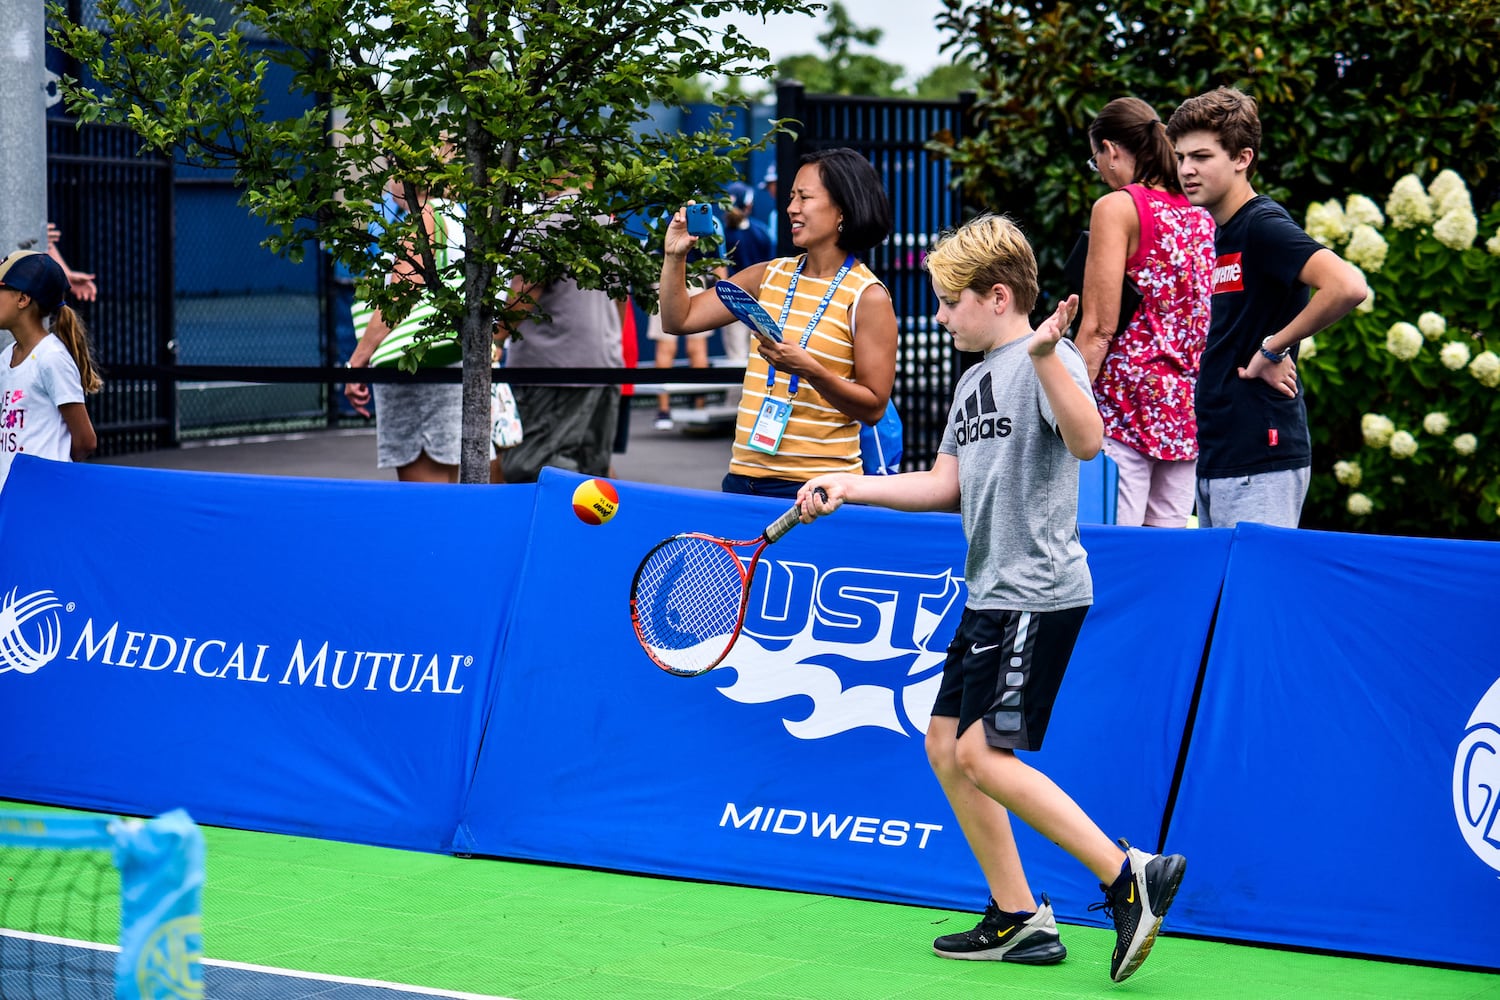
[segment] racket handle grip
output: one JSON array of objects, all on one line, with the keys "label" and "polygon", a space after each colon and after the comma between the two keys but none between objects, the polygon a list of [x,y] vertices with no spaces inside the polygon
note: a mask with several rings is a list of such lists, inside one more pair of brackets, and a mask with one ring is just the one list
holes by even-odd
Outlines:
[{"label": "racket handle grip", "polygon": [[[800,522],[800,509],[795,505],[764,530],[763,536],[767,543],[775,543]],[[827,500],[827,493],[820,487],[814,491],[823,502]]]}]

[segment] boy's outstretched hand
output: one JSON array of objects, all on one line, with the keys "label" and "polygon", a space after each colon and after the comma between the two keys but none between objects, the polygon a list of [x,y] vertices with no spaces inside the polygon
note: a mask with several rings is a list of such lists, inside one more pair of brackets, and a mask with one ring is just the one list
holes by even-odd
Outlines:
[{"label": "boy's outstretched hand", "polygon": [[1043,357],[1053,353],[1057,343],[1069,328],[1078,306],[1078,296],[1074,294],[1069,296],[1059,304],[1053,314],[1035,329],[1028,346],[1028,353],[1033,357]]}]

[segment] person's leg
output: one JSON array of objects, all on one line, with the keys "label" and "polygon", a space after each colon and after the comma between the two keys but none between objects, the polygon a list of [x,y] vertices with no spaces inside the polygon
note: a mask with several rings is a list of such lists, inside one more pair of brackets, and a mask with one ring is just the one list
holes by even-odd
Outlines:
[{"label": "person's leg", "polygon": [[1146,503],[1144,525],[1156,527],[1185,527],[1192,512],[1196,485],[1196,461],[1166,461],[1150,459],[1150,485]]},{"label": "person's leg", "polygon": [[942,936],[933,941],[934,953],[949,959],[1003,961],[1031,964],[1052,964],[1066,957],[1046,895],[1038,907],[1026,879],[1006,810],[975,785],[957,760],[959,718],[970,680],[965,668],[971,660],[969,649],[980,642],[984,627],[981,613],[966,609],[948,651],[925,742],[928,759],[989,886],[990,898],[979,923],[972,929]]},{"label": "person's leg", "polygon": [[[1126,855],[1102,831],[1072,798],[1044,774],[1019,760],[1013,751],[989,746],[983,725],[971,725],[957,741],[956,762],[963,776],[984,796],[1013,813],[1085,865],[1102,883],[1109,884],[1118,876]],[[1003,860],[1003,852],[996,851],[995,861]],[[996,899],[1003,907],[1008,904],[997,895]],[[1013,837],[1008,851],[1014,852]]]},{"label": "person's leg", "polygon": [[579,418],[578,431],[573,450],[578,471],[585,475],[609,477],[619,411],[619,386],[597,386],[577,390]]},{"label": "person's leg", "polygon": [[406,482],[437,483],[457,483],[459,476],[459,465],[437,462],[423,450],[413,462],[397,467],[397,481]]},{"label": "person's leg", "polygon": [[1117,500],[1114,524],[1122,526],[1141,526],[1145,521],[1148,496],[1151,484],[1150,463],[1148,458],[1127,445],[1106,436],[1102,449],[1105,455],[1114,462],[1117,468]]},{"label": "person's leg", "polygon": [[[1311,477],[1310,467],[1261,473],[1247,476],[1217,478],[1198,481],[1200,525],[1216,527],[1232,527],[1242,521],[1292,528],[1297,527]],[[1205,522],[1205,505],[1212,514],[1211,524]]]},{"label": "person's leg", "polygon": [[[664,333],[656,341],[655,368],[664,369],[673,367],[677,349],[678,338],[673,337],[669,338]],[[670,395],[666,393],[658,393],[657,429],[671,429],[670,408]],[[666,427],[661,426],[665,419]]]},{"label": "person's leg", "polygon": [[[689,367],[694,368],[705,368],[709,367],[708,346],[708,335],[695,335],[684,338]],[[700,392],[695,392],[692,398],[692,405],[694,409],[703,409],[706,404],[706,396]]]},{"label": "person's leg", "polygon": [[929,763],[953,811],[968,844],[985,877],[991,897],[1001,909],[1012,912],[1034,911],[1036,901],[1025,875],[1016,846],[1008,811],[978,786],[958,760],[957,718],[936,716],[930,722],[925,743]]}]

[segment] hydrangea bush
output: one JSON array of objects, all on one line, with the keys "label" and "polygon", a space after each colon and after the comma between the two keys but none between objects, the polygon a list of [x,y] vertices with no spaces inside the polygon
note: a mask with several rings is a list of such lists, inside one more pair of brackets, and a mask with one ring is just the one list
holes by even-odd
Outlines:
[{"label": "hydrangea bush", "polygon": [[1308,233],[1362,270],[1373,294],[1345,319],[1302,345],[1298,366],[1306,388],[1313,445],[1313,477],[1303,525],[1333,529],[1468,538],[1500,538],[1500,241],[1500,204],[1477,216],[1466,184],[1453,170],[1442,170],[1426,186],[1415,174],[1400,178],[1383,205],[1359,194],[1312,205],[1305,216]]}]

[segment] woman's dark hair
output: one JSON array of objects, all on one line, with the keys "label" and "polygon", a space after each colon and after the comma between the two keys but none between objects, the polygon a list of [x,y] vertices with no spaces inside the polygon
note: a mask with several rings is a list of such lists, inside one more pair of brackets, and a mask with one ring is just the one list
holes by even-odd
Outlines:
[{"label": "woman's dark hair", "polygon": [[862,254],[883,242],[889,235],[893,224],[891,207],[879,175],[869,161],[855,150],[845,147],[814,151],[803,156],[799,165],[817,164],[823,184],[831,198],[843,213],[843,227],[836,245],[850,254]]},{"label": "woman's dark hair", "polygon": [[1182,193],[1177,173],[1175,151],[1162,120],[1150,106],[1137,98],[1127,97],[1109,101],[1088,128],[1088,137],[1095,150],[1106,140],[1121,146],[1135,157],[1135,171],[1132,182],[1148,185],[1160,185],[1175,193]]}]

